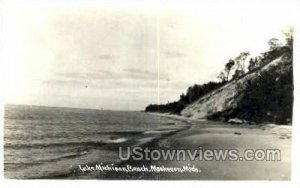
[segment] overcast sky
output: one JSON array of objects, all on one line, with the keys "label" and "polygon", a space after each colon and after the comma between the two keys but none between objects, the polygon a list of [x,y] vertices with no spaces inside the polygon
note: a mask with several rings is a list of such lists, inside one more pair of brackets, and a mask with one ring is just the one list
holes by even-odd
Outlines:
[{"label": "overcast sky", "polygon": [[210,1],[218,3],[195,3],[197,1],[184,4],[140,4],[101,3],[93,4],[85,3],[63,4],[11,3],[6,5],[3,12],[3,46],[2,53],[6,67],[2,70],[7,80],[5,94],[6,103],[93,108],[100,108],[116,110],[141,110],[150,103],[173,101],[178,99],[180,94],[186,91],[187,87],[196,83],[200,84],[208,81],[215,80],[229,58],[235,58],[240,52],[249,51],[254,56],[266,50],[268,39],[273,37],[282,38],[281,30],[288,26],[293,26],[294,13],[297,7],[291,3],[283,3],[279,1],[251,1],[254,3],[227,3],[221,3],[221,1]]}]

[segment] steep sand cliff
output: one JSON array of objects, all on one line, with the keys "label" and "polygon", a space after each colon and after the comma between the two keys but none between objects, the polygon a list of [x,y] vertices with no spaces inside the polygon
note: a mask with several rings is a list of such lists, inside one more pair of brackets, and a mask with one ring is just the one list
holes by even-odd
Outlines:
[{"label": "steep sand cliff", "polygon": [[[291,59],[283,55],[282,55],[263,67],[253,72],[247,74],[243,77],[237,80],[233,80],[221,87],[205,95],[193,103],[189,105],[182,110],[181,115],[195,119],[205,119],[215,117],[219,119],[229,120],[225,117],[235,118],[234,116],[239,113],[236,111],[241,109],[247,113],[247,109],[242,109],[244,108],[242,104],[244,104],[245,95],[249,95],[248,91],[250,86],[252,90],[258,88],[264,89],[264,86],[260,86],[261,80],[262,78],[276,82],[281,79],[286,79],[280,77],[283,75],[288,75],[292,74],[292,64]],[[287,84],[292,85],[292,82]]]}]

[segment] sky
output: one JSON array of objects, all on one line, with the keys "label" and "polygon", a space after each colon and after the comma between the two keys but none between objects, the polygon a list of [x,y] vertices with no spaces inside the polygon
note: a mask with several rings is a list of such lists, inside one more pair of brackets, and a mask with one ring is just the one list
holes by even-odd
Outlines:
[{"label": "sky", "polygon": [[128,1],[74,1],[73,5],[62,1],[32,1],[25,3],[21,1],[12,1],[2,6],[2,25],[1,34],[2,38],[1,59],[2,64],[1,73],[4,81],[4,103],[87,108],[100,108],[114,110],[142,110],[149,104],[170,102],[178,99],[181,93],[185,93],[188,87],[196,83],[200,84],[210,81],[217,81],[217,77],[228,60],[237,56],[242,52],[249,51],[253,57],[268,49],[268,40],[274,37],[283,40],[282,29],[295,24],[296,10],[295,1],[242,1],[185,1],[185,3],[170,3],[170,1],[146,1],[142,2]]}]

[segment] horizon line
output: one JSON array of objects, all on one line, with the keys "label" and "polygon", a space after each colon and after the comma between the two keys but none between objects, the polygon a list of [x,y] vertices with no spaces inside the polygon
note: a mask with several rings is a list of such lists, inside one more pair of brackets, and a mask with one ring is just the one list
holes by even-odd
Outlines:
[{"label": "horizon line", "polygon": [[58,108],[62,108],[79,109],[93,110],[108,111],[122,111],[139,112],[143,112],[146,110],[130,110],[114,109],[97,108],[87,107],[78,107],[62,106],[53,106],[45,105],[29,104],[21,104],[13,103],[15,104],[11,103],[4,103],[3,106],[5,107],[7,105],[24,106],[30,106],[41,107]]}]

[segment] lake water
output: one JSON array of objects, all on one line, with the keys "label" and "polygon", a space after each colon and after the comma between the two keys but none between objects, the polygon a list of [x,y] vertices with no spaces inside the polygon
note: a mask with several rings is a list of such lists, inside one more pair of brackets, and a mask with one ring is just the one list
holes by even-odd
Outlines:
[{"label": "lake water", "polygon": [[83,164],[105,162],[117,162],[118,158],[116,146],[121,144],[134,145],[144,144],[154,139],[162,137],[164,133],[178,130],[185,126],[184,123],[179,123],[165,117],[150,115],[142,112],[120,111],[110,111],[86,109],[32,106],[18,105],[5,105],[4,128],[4,174],[6,178],[45,178],[56,177],[62,175],[69,175],[76,171],[78,164]]}]

